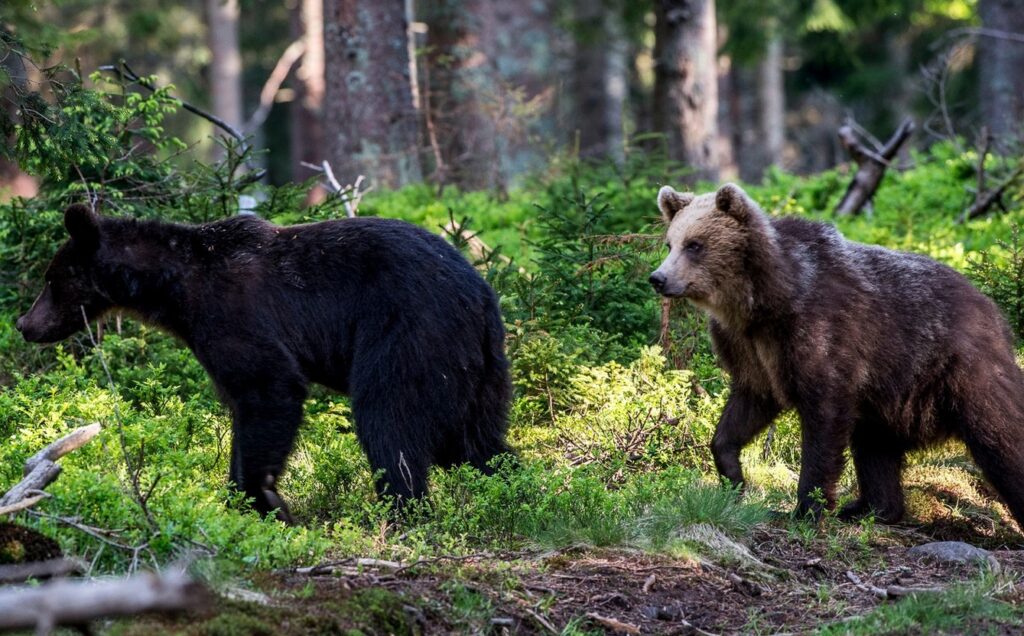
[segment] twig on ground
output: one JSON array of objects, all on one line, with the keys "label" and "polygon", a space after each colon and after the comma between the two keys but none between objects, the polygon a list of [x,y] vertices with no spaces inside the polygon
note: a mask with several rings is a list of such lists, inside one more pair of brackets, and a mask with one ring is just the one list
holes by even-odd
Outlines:
[{"label": "twig on ground", "polygon": [[641,632],[638,626],[628,623],[623,622],[611,617],[606,617],[593,612],[588,612],[585,616],[590,619],[601,624],[604,627],[617,633],[636,634],[640,634]]},{"label": "twig on ground", "polygon": [[930,586],[908,587],[897,585],[888,585],[885,589],[888,598],[898,598],[920,593],[939,593],[945,591],[945,588],[941,586]]},{"label": "twig on ground", "polygon": [[873,585],[865,584],[856,574],[849,570],[845,574],[854,586],[866,593],[869,593],[882,600],[885,600],[889,598],[888,594],[886,590]]},{"label": "twig on ground", "polygon": [[657,575],[653,573],[648,576],[644,583],[642,587],[642,593],[648,594],[657,580]]},{"label": "twig on ground", "polygon": [[561,634],[561,630],[558,630],[552,623],[535,611],[527,607],[521,608],[535,621],[544,628],[553,634]]}]

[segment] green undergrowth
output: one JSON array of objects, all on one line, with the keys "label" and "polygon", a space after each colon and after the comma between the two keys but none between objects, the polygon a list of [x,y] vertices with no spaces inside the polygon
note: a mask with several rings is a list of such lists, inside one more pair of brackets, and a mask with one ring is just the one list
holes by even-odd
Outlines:
[{"label": "green undergrowth", "polygon": [[1005,578],[989,574],[985,574],[972,581],[952,586],[940,592],[915,594],[894,603],[883,604],[870,613],[819,629],[815,633],[821,636],[872,636],[880,634],[995,634],[1012,633],[1024,626],[1018,606],[1000,598],[1013,589],[1013,583]]},{"label": "green undergrowth", "polygon": [[[235,214],[240,193],[254,197],[259,215],[286,224],[344,217],[346,211],[336,197],[306,209],[302,204],[311,184],[265,185],[244,179],[236,147],[223,165],[187,167],[125,152],[140,138],[162,140],[161,115],[173,107],[164,94],[118,99],[119,86],[98,102],[91,96],[73,110],[51,112],[52,120],[117,132],[121,141],[85,139],[88,148],[22,147],[24,167],[48,166],[39,197],[0,204],[0,491],[18,481],[26,457],[76,426],[97,420],[105,428],[96,440],[62,460],[65,471],[36,509],[16,519],[57,538],[67,552],[85,558],[95,572],[120,572],[186,558],[215,564],[210,574],[282,567],[353,555],[408,559],[432,555],[577,545],[623,546],[674,553],[702,549],[694,538],[710,531],[741,540],[772,511],[793,506],[800,460],[798,419],[789,412],[742,454],[751,485],[745,498],[719,484],[707,446],[728,394],[728,377],[717,367],[701,313],[676,302],[665,315],[646,278],[664,255],[655,195],[665,182],[681,187],[682,170],[652,153],[631,149],[623,165],[589,165],[561,158],[518,190],[499,195],[420,186],[366,195],[359,213],[405,219],[445,235],[468,254],[501,297],[515,388],[509,435],[519,460],[499,459],[495,476],[485,477],[468,468],[433,471],[431,495],[398,518],[372,491],[373,477],[355,437],[347,399],[316,389],[306,404],[306,421],[280,488],[303,524],[292,529],[249,513],[225,487],[231,424],[197,361],[179,343],[126,317],[120,335],[110,319],[100,348],[81,335],[49,348],[24,343],[12,325],[39,287],[44,267],[62,238],[61,209],[87,190],[104,200],[103,212],[197,223]],[[978,157],[941,144],[914,156],[912,170],[888,171],[871,214],[837,221],[848,238],[924,253],[966,273],[995,298],[1019,332],[1024,296],[1024,254],[1014,229],[1024,218],[1019,189],[1006,192],[1008,211],[960,225],[954,222],[968,200]],[[1002,538],[1008,519],[963,453],[954,446],[912,458],[907,473],[911,513],[924,521],[962,518],[969,530]],[[850,176],[835,170],[805,178],[773,171],[747,191],[772,215],[794,214],[827,221]],[[1013,163],[993,157],[988,168],[995,174]],[[849,469],[841,481],[844,498],[854,491]],[[668,319],[670,342],[659,342],[662,318]],[[485,242],[483,251],[466,241],[473,234]],[[167,139],[158,148],[179,148]]]}]

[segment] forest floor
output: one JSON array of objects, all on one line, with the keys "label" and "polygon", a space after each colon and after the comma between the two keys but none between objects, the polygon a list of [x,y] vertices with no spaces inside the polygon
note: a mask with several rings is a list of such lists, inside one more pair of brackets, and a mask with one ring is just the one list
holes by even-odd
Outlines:
[{"label": "forest floor", "polygon": [[[385,562],[346,560],[312,569],[280,571],[258,575],[246,589],[225,586],[206,609],[187,616],[141,619],[110,625],[109,633],[132,634],[170,633],[223,635],[262,634],[754,634],[805,633],[825,629],[828,633],[1019,634],[1024,627],[1024,551],[998,548],[1019,542],[1019,537],[981,536],[960,526],[874,528],[870,541],[855,539],[834,520],[826,530],[781,519],[758,528],[740,545],[712,532],[692,535],[694,551],[667,555],[628,549],[571,548],[554,551],[435,559],[408,566]],[[941,563],[907,554],[908,547],[937,540],[962,540],[990,548],[999,565]]]}]

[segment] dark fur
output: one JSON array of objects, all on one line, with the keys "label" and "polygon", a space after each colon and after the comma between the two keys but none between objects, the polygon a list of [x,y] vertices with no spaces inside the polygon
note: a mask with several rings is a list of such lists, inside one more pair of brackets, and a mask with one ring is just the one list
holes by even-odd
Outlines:
[{"label": "dark fur", "polygon": [[502,319],[495,294],[463,257],[441,238],[402,221],[362,218],[282,228],[248,215],[197,226],[98,217],[76,205],[64,217],[72,239],[61,247],[46,273],[47,287],[17,326],[30,341],[56,341],[84,327],[80,305],[92,319],[113,308],[125,309],[177,336],[187,344],[211,376],[234,418],[230,480],[252,498],[261,513],[280,507],[283,519],[289,516],[273,485],[283,470],[301,420],[307,386],[311,381],[351,395],[357,435],[373,469],[384,471],[377,489],[406,499],[425,493],[429,466],[469,463],[485,472],[492,457],[508,450],[504,441],[510,385]]},{"label": "dark fur", "polygon": [[[834,505],[836,483],[844,465],[844,449],[851,445],[861,496],[841,512],[848,519],[873,512],[880,521],[895,522],[905,514],[900,477],[906,452],[953,437],[961,438],[1020,524],[1024,525],[1024,378],[1015,360],[1012,335],[996,305],[955,271],[928,258],[846,241],[833,227],[796,218],[770,219],[735,186],[724,186],[713,202],[701,202],[715,211],[675,240],[685,244],[696,233],[707,234],[702,258],[667,259],[658,272],[666,278],[652,282],[671,295],[686,296],[685,289],[665,289],[673,279],[710,280],[736,289],[718,295],[729,300],[709,309],[713,343],[722,364],[732,375],[731,393],[711,445],[719,472],[735,484],[743,484],[739,452],[784,409],[795,408],[802,421],[802,456],[797,512],[819,514],[821,506],[812,493],[819,488],[827,508]],[[705,262],[727,262],[713,251],[718,231],[729,234],[728,249],[735,250],[741,272],[701,272]],[[684,218],[689,202],[666,212],[666,217]]]}]

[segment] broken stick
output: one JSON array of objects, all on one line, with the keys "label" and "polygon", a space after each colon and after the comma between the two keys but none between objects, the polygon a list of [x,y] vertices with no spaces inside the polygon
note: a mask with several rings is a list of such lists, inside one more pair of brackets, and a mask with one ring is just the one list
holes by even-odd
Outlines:
[{"label": "broken stick", "polygon": [[[10,513],[26,508],[42,499],[42,491],[60,475],[61,467],[56,463],[58,459],[84,445],[99,433],[101,428],[98,422],[80,428],[48,445],[26,461],[23,479],[0,498],[0,514]],[[31,504],[23,503],[31,499]]]},{"label": "broken stick", "polygon": [[838,131],[839,140],[858,166],[857,170],[835,212],[839,216],[858,214],[864,207],[869,205],[891,161],[908,138],[914,129],[914,122],[909,118],[904,120],[890,139],[880,148],[873,150],[867,147],[858,137],[852,125],[848,124],[841,127]]}]

